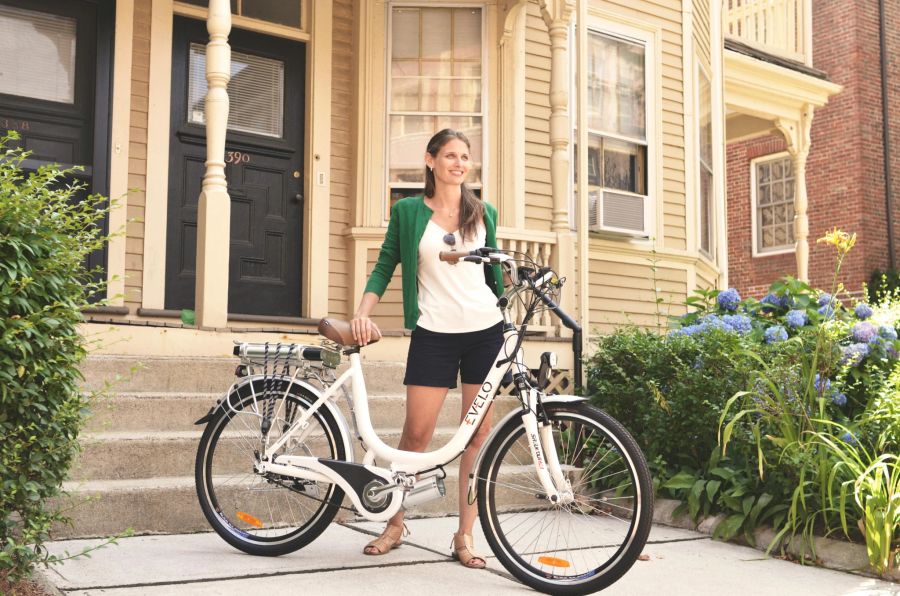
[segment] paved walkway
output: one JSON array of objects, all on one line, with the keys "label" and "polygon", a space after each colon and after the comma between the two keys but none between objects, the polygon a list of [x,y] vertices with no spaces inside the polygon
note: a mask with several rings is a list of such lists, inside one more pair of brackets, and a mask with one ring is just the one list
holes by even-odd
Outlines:
[{"label": "paved walkway", "polygon": [[[67,594],[124,596],[201,595],[289,594],[312,593],[347,595],[400,594],[489,594],[493,596],[536,594],[512,578],[493,557],[488,557],[488,571],[468,571],[449,558],[449,542],[458,520],[450,517],[409,520],[410,534],[405,545],[380,558],[361,555],[361,548],[382,526],[367,522],[331,526],[321,537],[300,551],[277,558],[252,557],[235,550],[213,533],[128,538],[93,553],[91,557],[72,560],[45,573],[49,580]],[[899,584],[766,558],[758,550],[714,541],[704,534],[655,525],[644,552],[650,560],[638,562],[624,578],[602,593],[612,596],[900,596]],[[97,541],[63,541],[49,544],[51,553],[75,552]],[[484,537],[476,526],[475,544],[486,552]]]}]

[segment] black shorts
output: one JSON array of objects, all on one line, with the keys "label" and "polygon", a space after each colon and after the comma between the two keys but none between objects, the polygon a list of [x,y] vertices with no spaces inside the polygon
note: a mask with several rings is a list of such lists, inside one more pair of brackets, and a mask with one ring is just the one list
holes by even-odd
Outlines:
[{"label": "black shorts", "polygon": [[491,327],[479,331],[460,333],[447,333],[435,332],[419,327],[413,330],[410,343],[404,385],[456,388],[458,373],[463,384],[482,384],[503,344],[503,323],[501,322]]}]

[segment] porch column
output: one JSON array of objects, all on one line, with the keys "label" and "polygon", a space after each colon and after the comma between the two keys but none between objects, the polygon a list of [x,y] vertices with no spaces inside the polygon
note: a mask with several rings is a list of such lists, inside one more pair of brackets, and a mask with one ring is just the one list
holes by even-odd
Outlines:
[{"label": "porch column", "polygon": [[[569,97],[569,82],[568,28],[574,7],[574,0],[541,0],[539,4],[542,17],[548,28],[551,45],[551,74],[549,98],[551,110],[549,139],[551,147],[550,167],[553,204],[551,230],[557,233],[557,243],[550,266],[560,275],[575,281],[575,234],[571,231],[568,219],[569,167],[569,139],[571,132],[571,124],[568,111]],[[564,286],[561,299],[565,309],[574,310],[575,283],[569,283]],[[561,335],[570,336],[571,332],[564,328],[560,328]]]},{"label": "porch column", "polygon": [[806,103],[797,120],[788,120],[780,119],[776,121],[776,125],[787,141],[788,149],[793,162],[795,185],[794,210],[794,225],[797,271],[797,277],[800,281],[809,282],[808,268],[809,258],[809,235],[808,200],[806,184],[806,164],[811,143],[810,134],[814,108]]},{"label": "porch column", "polygon": [[197,230],[196,287],[195,309],[197,326],[202,327],[224,327],[227,321],[230,243],[230,202],[225,174],[225,143],[229,105],[229,99],[226,88],[230,78],[230,47],[227,39],[231,28],[230,0],[209,0],[207,27],[211,39],[207,46],[206,76],[208,87],[205,103],[207,150],[206,170],[198,203]]}]

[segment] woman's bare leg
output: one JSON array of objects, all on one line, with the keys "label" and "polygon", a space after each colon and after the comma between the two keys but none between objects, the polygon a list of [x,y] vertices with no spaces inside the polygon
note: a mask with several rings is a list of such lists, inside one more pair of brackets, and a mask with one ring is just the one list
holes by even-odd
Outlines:
[{"label": "woman's bare leg", "polygon": [[[468,478],[480,449],[490,432],[493,404],[492,404],[469,445],[464,452],[461,459],[459,471],[459,534],[472,534],[474,523],[477,516],[477,505],[468,503],[467,489],[468,485]],[[461,422],[464,418],[478,393],[481,388],[481,384],[462,384],[462,405],[460,417]]]}]

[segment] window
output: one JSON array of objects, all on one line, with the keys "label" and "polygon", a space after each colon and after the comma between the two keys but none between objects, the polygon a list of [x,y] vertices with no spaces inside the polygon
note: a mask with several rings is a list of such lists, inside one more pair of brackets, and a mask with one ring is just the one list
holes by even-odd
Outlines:
[{"label": "window", "polygon": [[75,104],[76,31],[77,19],[7,6],[0,6],[0,88],[0,92],[18,96],[69,104]]},{"label": "window", "polygon": [[710,81],[703,68],[698,66],[699,96],[698,100],[699,110],[698,118],[699,132],[698,152],[699,172],[699,214],[700,250],[712,259],[715,250],[713,232],[715,193],[714,188],[712,154],[712,98]]},{"label": "window", "polygon": [[754,255],[794,251],[794,204],[795,180],[792,160],[790,156],[768,156],[751,162],[751,177],[754,211],[753,217],[754,231]]},{"label": "window", "polygon": [[[232,14],[248,17],[296,28],[301,28],[302,6],[301,0],[230,0]],[[208,0],[179,0],[186,3],[204,7],[208,7]]]},{"label": "window", "polygon": [[648,161],[646,75],[646,61],[647,49],[645,43],[589,30],[587,55],[588,137],[587,173],[589,192],[589,222],[591,229],[613,231],[647,235],[649,229],[646,205],[648,193]]},{"label": "window", "polygon": [[421,194],[425,182],[423,157],[427,143],[433,134],[445,127],[462,131],[470,140],[472,166],[466,183],[479,195],[483,176],[483,136],[485,107],[483,70],[482,9],[469,7],[451,8],[403,7],[392,8],[390,24],[390,72],[388,118],[388,208],[403,197]]},{"label": "window", "polygon": [[[229,101],[228,128],[230,130],[280,138],[283,132],[284,63],[278,60],[232,51],[230,72],[231,78],[228,84]],[[208,89],[206,77],[206,45],[191,43],[190,48],[188,83],[188,121],[197,124],[205,124],[205,99]]]}]

